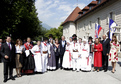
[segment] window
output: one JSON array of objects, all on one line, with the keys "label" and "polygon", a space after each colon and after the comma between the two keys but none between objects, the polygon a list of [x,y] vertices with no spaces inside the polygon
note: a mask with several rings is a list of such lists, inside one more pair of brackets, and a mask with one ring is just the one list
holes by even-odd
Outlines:
[{"label": "window", "polygon": [[92,6],[90,6],[89,8],[91,11],[92,7]]},{"label": "window", "polygon": [[98,19],[98,22],[97,22],[100,26],[101,24],[100,18],[96,18]]},{"label": "window", "polygon": [[98,4],[102,3],[101,2],[101,0],[98,0]]},{"label": "window", "polygon": [[107,16],[107,26],[109,23],[110,19],[114,20],[115,22],[115,13],[114,12],[110,12]]},{"label": "window", "polygon": [[87,11],[83,11],[83,14],[87,13],[85,12]]},{"label": "window", "polygon": [[115,16],[114,12],[110,12],[109,19],[115,20]]},{"label": "window", "polygon": [[113,19],[113,12],[111,12],[109,18],[112,19]]}]

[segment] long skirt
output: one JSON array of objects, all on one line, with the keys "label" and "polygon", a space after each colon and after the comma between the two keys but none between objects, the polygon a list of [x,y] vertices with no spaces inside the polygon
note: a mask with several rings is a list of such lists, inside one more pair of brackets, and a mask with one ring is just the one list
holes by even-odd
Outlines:
[{"label": "long skirt", "polygon": [[24,73],[29,74],[34,73],[35,65],[35,63],[34,58],[32,54],[28,55],[30,56],[24,58],[24,63],[22,73]]},{"label": "long skirt", "polygon": [[95,52],[94,55],[94,67],[102,67],[102,52]]},{"label": "long skirt", "polygon": [[63,59],[63,63],[62,64],[63,68],[68,68],[68,69],[72,68],[72,59],[71,59],[69,51],[65,51],[65,53]]},{"label": "long skirt", "polygon": [[36,53],[36,55],[34,55],[35,65],[35,70],[33,71],[38,72],[42,72],[42,57],[40,53]]},{"label": "long skirt", "polygon": [[51,70],[55,70],[56,68],[56,62],[55,53],[53,52],[51,52],[51,56],[49,57],[48,55],[48,61],[47,68]]},{"label": "long skirt", "polygon": [[19,60],[20,60],[20,58],[21,54],[16,54],[16,59],[15,57],[16,64],[16,68],[19,68],[17,69],[22,68],[22,65]]},{"label": "long skirt", "polygon": [[84,71],[90,71],[91,70],[90,67],[90,56],[87,55],[87,51],[82,51],[81,58],[81,70]]}]

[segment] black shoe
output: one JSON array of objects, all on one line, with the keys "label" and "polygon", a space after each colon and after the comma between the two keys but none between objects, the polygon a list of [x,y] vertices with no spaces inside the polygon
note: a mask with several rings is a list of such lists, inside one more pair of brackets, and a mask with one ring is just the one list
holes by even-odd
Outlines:
[{"label": "black shoe", "polygon": [[8,80],[6,79],[2,82],[6,83]]},{"label": "black shoe", "polygon": [[62,70],[63,68],[64,67],[59,68]]},{"label": "black shoe", "polygon": [[15,80],[15,78],[14,77],[10,77],[11,80]]},{"label": "black shoe", "polygon": [[107,70],[104,70],[104,72],[107,72]]},{"label": "black shoe", "polygon": [[110,71],[113,73],[116,73],[112,71]]},{"label": "black shoe", "polygon": [[101,69],[104,70],[105,70],[105,68]]}]

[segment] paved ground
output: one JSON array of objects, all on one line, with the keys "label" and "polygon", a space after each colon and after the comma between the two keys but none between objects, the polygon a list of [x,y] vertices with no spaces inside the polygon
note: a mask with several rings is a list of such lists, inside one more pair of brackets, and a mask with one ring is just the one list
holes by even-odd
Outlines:
[{"label": "paved ground", "polygon": [[[111,73],[111,67],[109,63],[109,71],[105,73],[105,72],[102,71],[98,72],[75,72],[64,70],[51,71],[48,72],[44,74],[40,74],[30,75],[29,76],[25,75],[24,76],[20,78],[16,78],[16,80],[14,81],[10,80],[5,84],[121,84],[121,67],[118,65],[121,64],[121,58],[120,58],[118,63],[117,64],[116,71],[113,75],[113,73]],[[3,65],[1,62],[0,67],[0,84],[3,84]],[[14,75],[16,74],[14,69]]]}]

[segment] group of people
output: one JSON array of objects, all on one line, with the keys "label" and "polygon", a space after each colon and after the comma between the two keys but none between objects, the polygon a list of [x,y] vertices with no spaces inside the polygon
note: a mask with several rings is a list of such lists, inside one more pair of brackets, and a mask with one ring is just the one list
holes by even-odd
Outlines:
[{"label": "group of people", "polygon": [[[53,37],[50,33],[49,40],[47,39],[49,38],[43,38],[45,39],[41,42],[42,41],[37,41],[37,44],[35,45],[31,42],[31,38],[28,37],[26,42],[23,44],[21,39],[17,39],[16,43],[15,44],[11,42],[11,37],[9,36],[6,37],[6,42],[4,43],[0,43],[0,53],[3,59],[4,69],[4,81],[2,82],[7,82],[8,80],[8,73],[10,78],[10,79],[15,80],[15,79],[13,76],[13,68],[16,68],[17,77],[21,77],[22,76],[21,73],[27,74],[31,74],[35,72],[46,73],[44,72],[50,71],[54,71],[58,69],[60,67],[61,70],[62,69],[66,69],[79,72],[80,70],[85,71],[91,71],[92,69],[92,65],[93,57],[94,55],[94,70],[92,71],[96,71],[96,69],[98,73],[102,67],[105,73],[108,69],[108,60],[112,62],[112,73],[116,72],[115,71],[116,62],[118,61],[118,58],[119,44],[115,35],[113,37],[111,42],[109,38],[106,38],[106,35],[103,35],[103,39],[101,42],[97,37],[93,43],[93,37],[89,37],[89,40],[80,38],[78,40],[76,34],[69,38],[69,40],[65,40],[65,38],[63,35],[60,41],[57,39],[53,40]],[[59,58],[60,60],[60,66],[59,65]],[[9,74],[8,72],[9,69]]]}]

